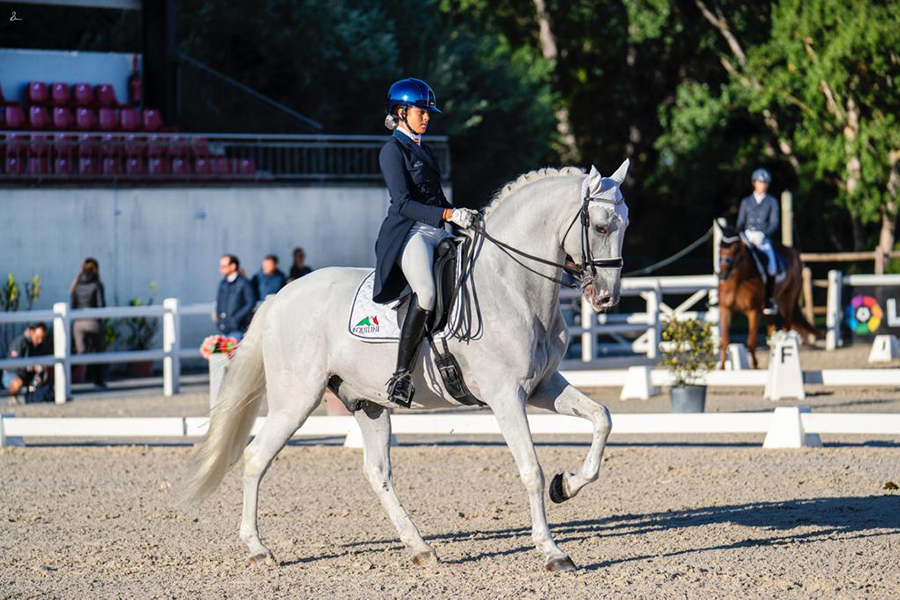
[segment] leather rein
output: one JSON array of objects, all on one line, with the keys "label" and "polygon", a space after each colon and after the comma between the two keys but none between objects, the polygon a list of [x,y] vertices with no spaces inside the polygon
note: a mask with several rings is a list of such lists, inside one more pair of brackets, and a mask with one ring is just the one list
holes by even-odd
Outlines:
[{"label": "leather rein", "polygon": [[[587,192],[583,199],[581,208],[572,219],[562,240],[563,244],[575,223],[580,219],[582,260],[580,264],[562,264],[529,254],[505,243],[488,234],[484,227],[483,215],[479,214],[479,222],[472,226],[476,236],[480,236],[491,242],[519,265],[533,273],[570,289],[582,289],[587,282],[587,273],[592,278],[596,276],[597,269],[623,269],[624,261],[622,257],[599,259],[594,259],[589,243],[590,219],[588,210],[591,201],[602,202],[614,205],[622,204],[623,198],[617,201],[592,198]],[[572,277],[581,282],[576,284],[539,272],[520,261],[513,254],[517,255],[529,260],[561,269]]]}]

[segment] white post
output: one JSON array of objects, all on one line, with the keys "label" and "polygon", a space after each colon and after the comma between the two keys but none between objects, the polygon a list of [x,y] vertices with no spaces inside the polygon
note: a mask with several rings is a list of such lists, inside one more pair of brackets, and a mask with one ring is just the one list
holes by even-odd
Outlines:
[{"label": "white post", "polygon": [[0,414],[0,447],[6,446],[6,439],[4,427],[4,420],[7,415],[5,414]]},{"label": "white post", "polygon": [[713,270],[714,274],[718,275],[720,263],[720,248],[722,236],[721,229],[717,220],[714,220],[713,225]]},{"label": "white post", "polygon": [[595,325],[596,317],[593,309],[590,304],[583,295],[581,298],[581,323],[583,330],[581,338],[582,352],[582,362],[592,362],[596,355],[596,346]]},{"label": "white post", "polygon": [[54,356],[56,360],[54,366],[54,397],[57,404],[64,404],[70,396],[71,367],[69,354],[70,342],[70,332],[67,303],[54,303],[53,308],[53,314]]},{"label": "white post", "polygon": [[842,292],[842,273],[838,270],[829,270],[828,275],[827,309],[826,318],[826,350],[833,350],[841,345],[841,327],[842,315],[841,306],[842,302],[841,298]]},{"label": "white post", "polygon": [[166,354],[163,360],[163,372],[164,396],[169,397],[179,392],[180,384],[180,322],[179,303],[177,298],[168,298],[163,300],[163,306],[166,310],[163,316],[163,350]]},{"label": "white post", "polygon": [[645,293],[646,306],[646,310],[648,321],[648,337],[647,341],[648,345],[646,353],[647,358],[654,359],[658,358],[659,348],[661,340],[662,326],[660,322],[660,314],[661,292],[658,279],[653,288]]}]

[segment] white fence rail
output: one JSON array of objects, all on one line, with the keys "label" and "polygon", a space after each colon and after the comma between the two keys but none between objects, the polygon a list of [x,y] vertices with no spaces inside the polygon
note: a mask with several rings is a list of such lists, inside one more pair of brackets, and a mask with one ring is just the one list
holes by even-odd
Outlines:
[{"label": "white fence rail", "polygon": [[[182,358],[200,357],[199,348],[181,348],[181,317],[193,315],[210,315],[214,310],[213,303],[206,303],[182,306],[176,298],[166,298],[161,305],[95,308],[71,310],[67,303],[55,303],[52,310],[0,313],[0,323],[31,323],[39,321],[52,321],[53,355],[11,359],[0,359],[0,368],[9,370],[36,365],[54,367],[54,397],[56,403],[64,403],[71,395],[71,366],[105,363],[110,364],[154,360],[163,360],[163,389],[165,397],[178,393]],[[149,350],[76,354],[71,354],[71,322],[80,319],[131,318],[146,317],[162,319],[162,348]]]},{"label": "white fence rail", "polygon": [[[767,434],[765,447],[789,447],[803,445],[804,435],[829,434],[900,435],[900,414],[853,413],[813,413],[794,407],[781,407],[772,412],[746,413],[654,414],[612,414],[612,435],[707,434]],[[28,437],[53,438],[140,438],[199,437],[205,433],[209,423],[206,417],[126,418],[16,418],[0,414],[0,445],[12,442],[9,438]],[[391,416],[392,434],[400,435],[470,436],[475,435],[500,435],[500,429],[494,414],[449,413],[445,414],[408,414]],[[346,437],[349,445],[359,442],[359,432],[354,418],[349,416],[315,417],[308,419],[294,437]],[[590,435],[593,427],[589,421],[574,417],[545,414],[530,414],[528,418],[531,432],[536,435]],[[785,443],[783,430],[785,426],[796,429],[792,444],[790,435]],[[259,417],[250,434],[257,433],[265,421],[265,417]]]},{"label": "white fence rail", "polygon": [[[699,302],[709,298],[711,305],[715,304],[715,297],[717,289],[717,279],[715,275],[694,275],[688,276],[654,277],[640,277],[622,278],[621,296],[640,296],[646,303],[645,311],[637,313],[596,313],[587,301],[581,299],[580,314],[581,325],[569,327],[570,334],[581,336],[581,361],[587,363],[595,362],[599,352],[610,349],[626,350],[644,354],[651,359],[658,358],[662,321],[671,318],[697,318],[718,324],[718,311],[715,307],[707,311],[693,310]],[[563,290],[560,297],[563,301],[579,299],[581,295],[578,290]],[[688,295],[687,299],[673,306],[665,302],[665,296]],[[600,343],[599,338],[604,336],[613,337],[614,343]],[[626,333],[639,334],[632,342],[621,335]]]}]

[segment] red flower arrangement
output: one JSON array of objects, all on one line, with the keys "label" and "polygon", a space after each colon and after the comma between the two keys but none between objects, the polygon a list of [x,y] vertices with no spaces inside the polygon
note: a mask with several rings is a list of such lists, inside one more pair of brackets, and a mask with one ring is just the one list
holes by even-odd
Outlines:
[{"label": "red flower arrangement", "polygon": [[226,353],[230,359],[237,348],[239,342],[235,338],[216,335],[206,337],[200,346],[200,353],[207,361],[212,354],[221,353]]}]

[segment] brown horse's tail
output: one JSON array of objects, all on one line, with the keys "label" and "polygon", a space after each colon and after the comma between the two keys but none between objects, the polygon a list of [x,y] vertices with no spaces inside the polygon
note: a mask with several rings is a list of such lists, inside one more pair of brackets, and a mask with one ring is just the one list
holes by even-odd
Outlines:
[{"label": "brown horse's tail", "polygon": [[800,304],[798,300],[793,309],[792,322],[792,328],[802,334],[806,334],[814,336],[817,340],[821,340],[825,338],[824,333],[815,328],[813,325],[808,322],[800,307]]}]

